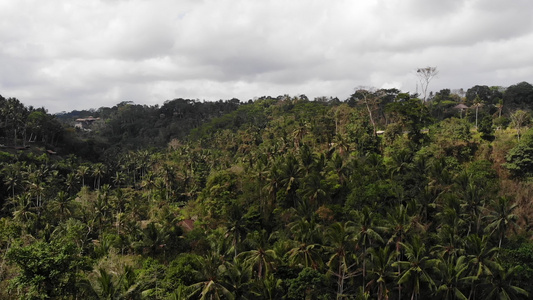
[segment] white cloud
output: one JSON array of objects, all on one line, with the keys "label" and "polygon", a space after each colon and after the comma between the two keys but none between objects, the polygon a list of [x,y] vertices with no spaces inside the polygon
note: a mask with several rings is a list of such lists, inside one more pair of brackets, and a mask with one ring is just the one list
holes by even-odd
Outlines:
[{"label": "white cloud", "polygon": [[339,0],[326,2],[317,0],[298,1],[194,0],[119,0],[55,1],[19,0],[0,2],[0,94],[18,98],[29,105],[46,106],[51,112],[113,105],[124,100],[152,104],[179,97],[211,100],[237,98],[244,100],[265,95],[305,94],[312,98],[318,96],[337,96],[342,99],[348,97],[356,86],[396,87],[414,91],[416,79],[412,73],[417,67],[437,66],[441,71],[429,89],[470,87],[477,84],[509,85],[532,78],[533,21],[530,17],[533,4],[526,0],[501,1],[451,0],[432,2],[421,0],[391,1],[379,0],[359,1]]}]

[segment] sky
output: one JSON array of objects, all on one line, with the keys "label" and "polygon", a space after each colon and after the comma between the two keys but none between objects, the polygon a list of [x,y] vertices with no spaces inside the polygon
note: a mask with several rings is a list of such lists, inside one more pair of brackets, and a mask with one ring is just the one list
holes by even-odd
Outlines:
[{"label": "sky", "polygon": [[527,0],[329,0],[8,0],[0,0],[0,96],[17,98],[26,105],[46,108],[50,113],[112,106],[123,101],[149,105],[162,104],[167,100],[185,98],[209,101],[236,98],[245,101],[263,96],[296,95],[305,94],[310,99],[323,96],[346,100],[358,87],[397,88],[405,92],[417,92],[416,69],[423,67],[437,67],[439,74],[429,83],[429,90],[469,88],[475,85],[508,86],[524,81],[533,83],[533,1]]}]

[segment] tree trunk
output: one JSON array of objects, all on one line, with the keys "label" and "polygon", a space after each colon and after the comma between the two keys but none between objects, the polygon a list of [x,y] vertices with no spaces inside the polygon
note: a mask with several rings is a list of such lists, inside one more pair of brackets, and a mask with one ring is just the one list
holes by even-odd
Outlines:
[{"label": "tree trunk", "polygon": [[373,127],[373,135],[376,136],[376,127],[371,110],[369,106],[368,102],[365,97],[365,102],[369,115],[369,117]]}]

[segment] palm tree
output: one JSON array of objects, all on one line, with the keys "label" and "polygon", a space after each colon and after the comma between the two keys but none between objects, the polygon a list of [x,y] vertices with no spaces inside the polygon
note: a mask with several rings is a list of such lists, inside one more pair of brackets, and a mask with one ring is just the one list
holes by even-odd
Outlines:
[{"label": "palm tree", "polygon": [[321,178],[320,174],[314,172],[305,177],[303,187],[301,188],[303,195],[303,199],[308,199],[310,208],[316,210],[327,198],[328,194],[326,185]]},{"label": "palm tree", "polygon": [[67,193],[63,191],[59,191],[56,197],[51,203],[52,209],[58,212],[60,221],[63,221],[65,217],[68,217],[71,213],[71,200],[72,200]]},{"label": "palm tree", "polygon": [[112,177],[113,183],[115,187],[120,187],[121,185],[124,181],[124,177],[122,172],[118,171],[116,171],[114,176]]},{"label": "palm tree", "polygon": [[467,300],[463,292],[466,283],[472,279],[466,275],[468,267],[467,258],[464,256],[459,256],[458,258],[452,257],[452,259],[446,259],[443,257],[439,257],[437,261],[434,269],[436,273],[436,289],[433,295],[442,299],[449,300],[456,299]]},{"label": "palm tree", "polygon": [[[428,250],[425,245],[421,240],[419,236],[415,235],[411,240],[410,243],[402,243],[402,247],[404,248],[406,260],[398,261],[392,265],[400,267],[403,271],[399,273],[398,282],[399,285],[406,284],[411,288],[411,300],[417,299],[423,290],[429,291],[433,290],[435,283],[431,275],[431,268],[436,265],[436,260],[431,258]],[[427,284],[426,288],[422,289],[420,288],[423,283]],[[399,294],[401,294],[403,290],[399,289]]]},{"label": "palm tree", "polygon": [[489,277],[481,287],[482,293],[482,299],[491,300],[504,300],[525,299],[529,296],[527,291],[519,287],[512,284],[513,275],[520,266],[515,266],[508,269],[503,268],[499,269],[493,274]]},{"label": "palm tree", "polygon": [[482,281],[485,277],[490,276],[497,270],[503,268],[494,260],[495,256],[498,252],[499,248],[489,246],[489,236],[486,235],[481,238],[477,234],[472,234],[466,238],[465,247],[466,256],[468,260],[469,268],[469,274],[472,278],[471,289],[469,299],[476,298],[476,294],[475,283]]},{"label": "palm tree", "polygon": [[261,279],[268,275],[273,269],[278,258],[275,251],[272,249],[268,249],[268,238],[266,230],[262,229],[264,230],[254,232],[249,234],[246,240],[252,248],[252,250],[242,252],[238,254],[237,259],[241,259],[250,266],[254,270],[254,275]]},{"label": "palm tree", "polygon": [[498,117],[502,117],[501,116],[504,105],[503,103],[503,99],[499,99],[497,104],[495,104],[495,106],[498,110]]},{"label": "palm tree", "polygon": [[257,280],[252,287],[252,292],[263,299],[271,300],[282,299],[285,294],[283,287],[283,280],[273,275],[275,274],[269,274],[261,280]]},{"label": "palm tree", "polygon": [[334,153],[332,157],[331,162],[332,167],[335,171],[339,179],[340,184],[343,186],[345,185],[347,181],[351,171],[349,165],[347,164],[347,160],[343,159],[341,155]]},{"label": "palm tree", "polygon": [[176,185],[176,170],[173,165],[167,164],[163,164],[160,171],[162,179],[165,185],[165,200],[169,200],[171,194]]},{"label": "palm tree", "polygon": [[99,268],[95,275],[95,278],[88,280],[84,280],[81,285],[85,287],[84,296],[88,296],[92,298],[111,300],[116,299],[140,299],[141,295],[140,282],[137,282],[133,267],[129,266],[125,266],[123,271],[117,275],[115,272],[109,272],[103,268]]},{"label": "palm tree", "polygon": [[[395,250],[398,254],[397,258],[397,262],[403,259],[403,244],[406,239],[417,229],[423,227],[415,222],[415,218],[408,215],[406,206],[399,204],[392,212],[388,213],[388,217],[386,218],[387,228],[387,233],[392,233],[387,243],[388,245],[393,243]],[[398,271],[398,275],[400,272],[400,264],[397,265]],[[398,290],[401,291],[401,282],[399,282]]]},{"label": "palm tree", "polygon": [[299,150],[299,154],[300,160],[305,171],[305,175],[308,175],[312,170],[315,159],[315,155],[307,144],[303,144],[300,148]]},{"label": "palm tree", "polygon": [[145,150],[141,150],[134,153],[134,160],[136,165],[136,169],[140,171],[141,175],[141,180],[143,180],[145,175],[152,163],[149,151]]},{"label": "palm tree", "polygon": [[248,225],[245,218],[243,218],[243,212],[242,207],[236,204],[232,204],[228,206],[227,219],[226,231],[228,236],[232,236],[232,247],[234,251],[234,259],[237,255],[239,246],[241,243],[241,241],[246,234],[248,229],[247,226]]},{"label": "palm tree", "polygon": [[475,233],[479,234],[480,232],[482,213],[484,209],[486,200],[484,188],[475,182],[471,173],[464,171],[457,176],[455,180],[458,187],[456,194],[460,197],[462,201],[461,205],[463,213],[461,216],[468,224],[468,230],[466,234],[468,236],[472,231],[472,227],[474,227]]},{"label": "palm tree", "polygon": [[198,257],[198,266],[202,267],[196,271],[201,279],[201,281],[188,287],[191,291],[189,294],[188,299],[212,300],[230,299],[231,300],[236,298],[234,296],[230,291],[227,286],[224,285],[222,277],[223,277],[225,269],[220,256],[211,253],[204,257]]},{"label": "palm tree", "polygon": [[21,182],[21,167],[19,164],[15,163],[16,164],[8,164],[3,167],[2,172],[4,176],[4,182],[7,186],[8,190],[11,190],[11,197],[15,199],[15,192],[16,188]]},{"label": "palm tree", "polygon": [[475,103],[473,105],[476,109],[475,122],[476,130],[478,127],[478,113],[479,107],[483,106],[483,103],[479,95],[476,95],[476,96],[473,102]]},{"label": "palm tree", "polygon": [[[280,169],[281,179],[281,187],[285,189],[287,196],[286,202],[292,200],[292,207],[296,207],[298,200],[296,196],[296,192],[299,187],[301,177],[302,169],[299,164],[295,157],[291,154],[286,156],[286,157]],[[283,203],[286,205],[289,203]]]},{"label": "palm tree", "polygon": [[84,188],[85,184],[85,176],[90,173],[88,172],[90,171],[89,167],[85,165],[80,165],[77,171],[77,175],[82,179],[82,185]]},{"label": "palm tree", "polygon": [[22,224],[27,226],[27,222],[34,220],[36,217],[35,210],[32,204],[31,195],[27,193],[24,193],[16,196],[12,201],[14,203],[13,214],[13,220],[21,223]]},{"label": "palm tree", "polygon": [[94,186],[95,189],[100,189],[101,177],[104,176],[107,170],[107,167],[102,163],[96,163],[95,165],[94,163],[92,174],[93,175],[95,179]]},{"label": "palm tree", "polygon": [[297,220],[293,222],[291,222],[288,226],[292,235],[293,240],[297,241],[301,243],[312,244],[316,244],[320,243],[320,241],[323,235],[322,230],[323,230],[322,226],[313,219],[309,220],[304,217],[302,217]]},{"label": "palm tree", "polygon": [[356,247],[355,224],[351,220],[343,223],[339,222],[332,224],[328,229],[326,233],[326,244],[325,249],[330,255],[328,263],[329,271],[333,276],[337,278],[337,299],[340,299],[345,296],[345,281],[359,274],[353,268],[357,266],[358,262],[354,251]]},{"label": "palm tree", "polygon": [[99,299],[117,299],[119,292],[118,286],[117,285],[112,274],[107,272],[105,269],[100,268],[98,271],[98,275],[95,280],[95,281],[92,285],[94,293],[98,296]]},{"label": "palm tree", "polygon": [[444,191],[439,191],[438,187],[431,185],[427,185],[419,191],[418,196],[415,200],[414,204],[417,209],[417,215],[420,216],[420,224],[426,224],[430,219],[430,214],[433,215],[433,210],[436,206],[436,201]]},{"label": "palm tree", "polygon": [[356,236],[359,246],[362,247],[362,253],[360,254],[360,258],[362,262],[363,294],[366,290],[365,291],[366,270],[366,260],[367,252],[368,248],[374,246],[375,242],[383,242],[383,239],[379,233],[380,227],[375,225],[375,215],[367,205],[360,211],[356,211]]},{"label": "palm tree", "polygon": [[392,251],[390,247],[384,246],[386,247],[376,247],[369,249],[371,267],[368,271],[371,279],[368,284],[370,286],[377,285],[377,299],[380,300],[388,299],[389,288],[388,287],[388,283],[393,282],[391,281],[399,275],[395,271],[394,273],[392,266],[395,261],[398,254],[396,251]]},{"label": "palm tree", "polygon": [[149,253],[153,255],[158,253],[159,249],[165,248],[168,237],[168,233],[164,227],[159,224],[153,222],[148,224],[146,228],[142,230],[142,239],[141,244],[144,249]]},{"label": "palm tree", "polygon": [[297,266],[303,268],[309,267],[315,269],[322,267],[323,263],[320,253],[321,245],[319,244],[310,244],[298,242],[294,242],[293,246],[286,255],[288,255],[289,263],[294,266]]},{"label": "palm tree", "polygon": [[68,173],[66,178],[65,181],[66,188],[68,193],[71,195],[75,194],[75,191],[77,183],[76,174],[74,173]]},{"label": "palm tree", "polygon": [[282,181],[281,166],[281,162],[278,158],[277,160],[273,161],[269,167],[269,169],[265,171],[264,189],[265,189],[268,196],[270,200],[268,204],[265,205],[265,207],[273,207],[277,196],[278,191],[281,189]]},{"label": "palm tree", "polygon": [[498,244],[498,248],[500,248],[503,240],[508,229],[516,226],[516,221],[518,220],[518,216],[512,212],[517,208],[517,204],[511,204],[510,198],[504,197],[499,197],[494,201],[489,204],[490,211],[487,217],[489,224],[486,228],[486,231],[492,233],[496,232],[498,236],[499,240]]},{"label": "palm tree", "polygon": [[248,296],[252,296],[251,291],[254,280],[252,273],[252,269],[244,262],[240,260],[234,260],[232,261],[225,261],[221,267],[223,271],[222,272],[222,277],[223,285],[228,288],[232,294],[236,299],[253,299]]},{"label": "palm tree", "polygon": [[462,242],[460,232],[460,228],[463,228],[465,222],[461,217],[461,203],[455,195],[445,194],[442,198],[443,203],[440,211],[436,215],[440,225],[437,229],[437,237],[439,241],[435,247],[435,251],[439,252],[439,255],[449,258],[456,257],[461,254],[462,246]]},{"label": "palm tree", "polygon": [[113,204],[113,208],[119,213],[121,213],[124,211],[124,207],[126,203],[126,197],[124,193],[123,189],[119,188],[114,190],[114,194],[112,200],[115,200],[111,203]]},{"label": "palm tree", "polygon": [[143,179],[141,183],[141,187],[146,190],[147,190],[147,195],[149,200],[153,199],[152,198],[152,192],[156,185],[156,179],[155,174],[150,171],[143,176]]},{"label": "palm tree", "polygon": [[30,184],[30,194],[35,197],[35,201],[36,205],[34,205],[38,208],[42,207],[43,203],[43,196],[45,195],[46,189],[47,188],[45,183],[43,182],[35,182]]}]

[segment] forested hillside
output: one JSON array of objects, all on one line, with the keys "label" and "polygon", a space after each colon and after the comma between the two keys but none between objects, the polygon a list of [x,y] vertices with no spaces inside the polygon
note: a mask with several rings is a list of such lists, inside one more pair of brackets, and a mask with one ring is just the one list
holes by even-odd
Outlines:
[{"label": "forested hillside", "polygon": [[533,297],[533,244],[531,240],[533,155],[533,129],[529,129],[533,104],[533,87],[526,81],[506,88],[475,86],[460,94],[443,89],[425,101],[395,89],[357,89],[349,99],[322,98],[311,101],[304,96],[263,97],[244,103],[234,100],[210,102],[180,99],[165,102],[161,107],[123,102],[113,107],[51,115],[44,109],[25,108],[17,99],[0,97],[1,180],[0,199],[0,299],[529,299]]}]

